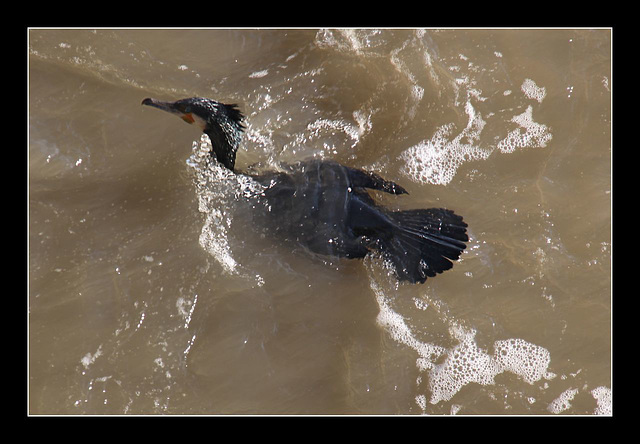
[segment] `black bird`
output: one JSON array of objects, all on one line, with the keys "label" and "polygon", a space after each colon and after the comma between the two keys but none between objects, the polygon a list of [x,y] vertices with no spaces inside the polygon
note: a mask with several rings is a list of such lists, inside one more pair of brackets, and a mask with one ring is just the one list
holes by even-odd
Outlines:
[{"label": "black bird", "polygon": [[[439,208],[392,211],[377,205],[366,189],[378,190],[397,195],[408,193],[404,188],[373,173],[341,165],[335,161],[312,160],[284,166],[282,171],[272,171],[250,176],[265,188],[261,198],[269,210],[264,212],[262,223],[274,232],[303,245],[315,253],[348,258],[362,258],[372,250],[377,250],[392,263],[398,280],[424,283],[426,279],[451,268],[466,246],[468,239],[466,232],[467,225],[460,216],[447,209]],[[197,125],[209,136],[212,147],[211,155],[229,170],[234,171],[236,152],[245,128],[242,122],[244,117],[237,107],[205,98],[188,98],[169,103],[146,97],[141,104],[158,108],[178,116],[188,123]]]}]

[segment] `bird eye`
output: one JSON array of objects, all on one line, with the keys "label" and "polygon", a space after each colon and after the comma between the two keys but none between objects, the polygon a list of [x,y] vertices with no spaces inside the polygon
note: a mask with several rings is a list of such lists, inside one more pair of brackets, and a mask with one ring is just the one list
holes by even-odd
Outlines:
[{"label": "bird eye", "polygon": [[191,113],[191,108],[188,104],[186,107],[185,105],[184,112],[187,113]]}]

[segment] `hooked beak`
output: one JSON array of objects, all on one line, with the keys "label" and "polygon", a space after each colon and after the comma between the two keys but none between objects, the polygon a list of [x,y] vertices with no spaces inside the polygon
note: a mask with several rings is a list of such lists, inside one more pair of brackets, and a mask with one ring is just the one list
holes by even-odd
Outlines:
[{"label": "hooked beak", "polygon": [[161,101],[151,98],[145,98],[141,104],[158,108],[165,111],[176,114],[179,113],[174,107],[172,102],[167,102]]},{"label": "hooked beak", "polygon": [[195,121],[191,113],[185,113],[176,108],[174,102],[166,102],[151,98],[146,98],[140,103],[143,105],[151,106],[162,110],[178,116],[186,122],[192,125]]}]

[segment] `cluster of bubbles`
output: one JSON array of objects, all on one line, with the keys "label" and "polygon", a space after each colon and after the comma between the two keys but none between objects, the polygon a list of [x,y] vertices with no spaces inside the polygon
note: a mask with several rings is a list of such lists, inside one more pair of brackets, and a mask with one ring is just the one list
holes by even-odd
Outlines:
[{"label": "cluster of bubbles", "polygon": [[466,103],[465,110],[469,118],[468,125],[459,133],[455,135],[455,127],[453,123],[443,125],[437,129],[431,139],[423,141],[405,150],[400,156],[406,166],[404,171],[414,182],[446,185],[453,179],[460,165],[467,161],[487,159],[492,151],[480,147],[474,144],[478,139],[485,125],[485,121],[481,117],[474,109],[470,101]]},{"label": "cluster of bubbles", "polygon": [[[390,333],[391,337],[396,341],[415,350],[419,357],[416,362],[420,372],[428,372],[428,384],[431,395],[429,402],[433,404],[449,400],[465,386],[471,383],[483,385],[492,385],[496,376],[504,372],[511,372],[530,385],[544,379],[553,379],[556,375],[548,370],[551,357],[547,349],[522,339],[516,338],[494,341],[492,354],[483,349],[475,342],[476,330],[462,326],[458,321],[445,315],[440,315],[449,325],[449,333],[458,343],[449,349],[435,344],[419,340],[402,315],[394,310],[385,279],[376,276],[373,265],[368,262],[367,266],[370,276],[370,285],[375,294],[380,310],[377,320],[378,324]],[[426,411],[426,397],[420,397],[415,400]],[[444,357],[443,363],[435,363]],[[430,305],[422,303],[424,309]]]},{"label": "cluster of bubbles", "polygon": [[456,326],[454,334],[459,340],[458,344],[447,352],[447,356],[444,362],[433,367],[429,374],[429,382],[432,404],[451,399],[462,387],[472,382],[482,385],[493,385],[495,376],[506,371],[516,374],[526,382],[532,384],[542,379],[552,379],[555,375],[549,372],[550,354],[546,349],[521,339],[512,339],[495,341],[493,354],[489,354],[478,346],[475,340],[476,330],[466,330]]},{"label": "cluster of bubbles", "polygon": [[[473,100],[483,100],[478,94],[477,90],[469,90],[468,99],[465,104],[465,112],[468,117],[467,127],[456,133],[456,125],[451,123],[440,126],[430,139],[426,139],[407,149],[399,156],[406,164],[405,172],[414,182],[446,185],[451,181],[463,163],[471,161],[485,160],[497,149],[503,153],[511,153],[518,149],[545,147],[553,137],[548,126],[533,121],[533,106],[529,105],[521,114],[514,115],[508,122],[517,124],[517,128],[509,132],[496,143],[480,143],[482,132],[487,123],[474,107]],[[540,103],[545,96],[545,89],[537,86],[533,80],[525,78],[521,89],[526,97]]]}]

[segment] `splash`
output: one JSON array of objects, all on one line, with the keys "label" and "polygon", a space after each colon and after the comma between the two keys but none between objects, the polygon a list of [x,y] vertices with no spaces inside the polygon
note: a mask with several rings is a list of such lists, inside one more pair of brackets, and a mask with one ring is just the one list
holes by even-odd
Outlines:
[{"label": "splash", "polygon": [[374,29],[363,29],[359,30],[353,29],[322,29],[317,32],[314,40],[316,45],[321,48],[334,48],[347,53],[354,53],[359,55],[370,54],[377,49],[384,45],[384,37],[382,31]]},{"label": "splash", "polygon": [[199,239],[200,246],[213,257],[227,274],[240,274],[240,265],[235,259],[228,241],[228,233],[233,220],[232,211],[234,207],[232,201],[237,201],[240,197],[249,198],[262,194],[263,187],[246,175],[236,174],[222,166],[210,157],[211,146],[208,136],[203,134],[199,142],[194,142],[192,148],[192,154],[187,161],[187,165],[194,169],[199,211],[205,215],[205,220]]},{"label": "splash", "polygon": [[225,217],[225,213],[217,209],[212,209],[206,213],[206,220],[200,235],[199,242],[203,249],[216,259],[225,271],[230,274],[237,273],[238,264],[233,257],[227,239],[227,231],[230,226],[230,219]]}]

